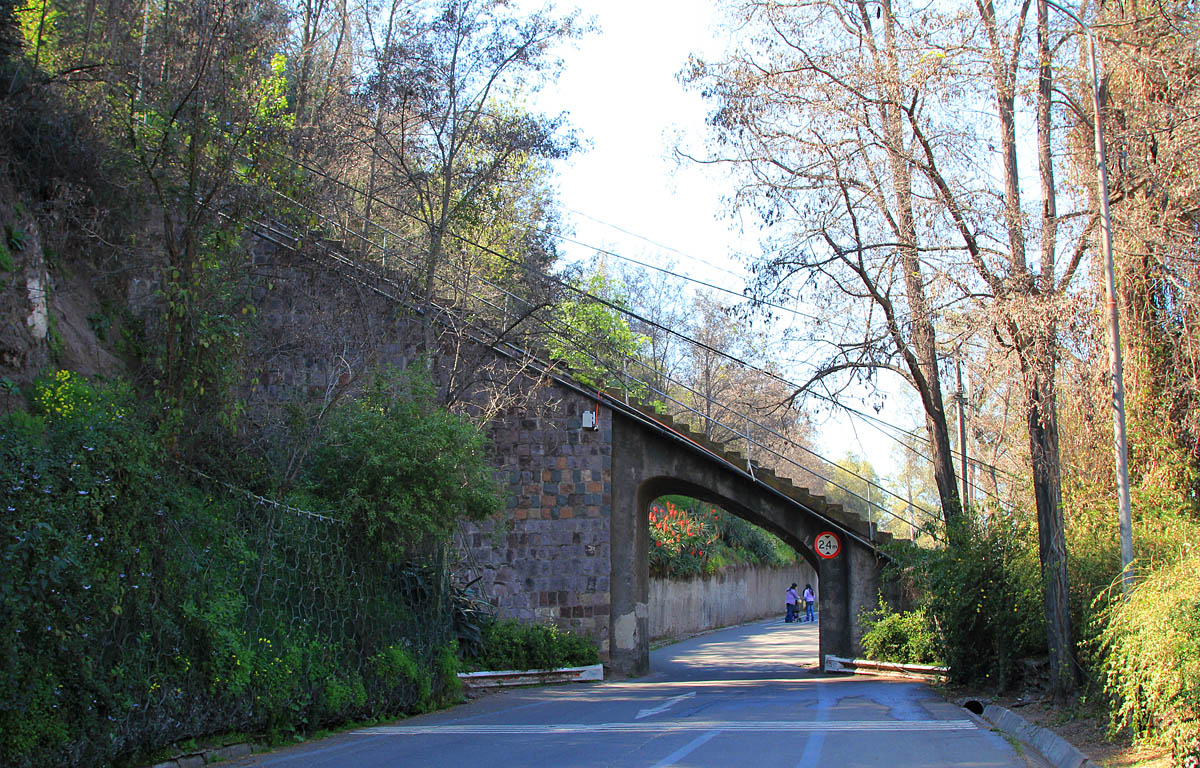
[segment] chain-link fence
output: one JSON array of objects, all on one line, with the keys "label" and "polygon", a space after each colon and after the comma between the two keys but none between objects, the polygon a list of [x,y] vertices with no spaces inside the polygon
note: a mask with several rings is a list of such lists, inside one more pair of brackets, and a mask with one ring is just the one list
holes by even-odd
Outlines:
[{"label": "chain-link fence", "polygon": [[77,462],[62,470],[87,485],[68,490],[58,475],[31,461],[19,466],[7,507],[12,529],[24,532],[6,541],[3,602],[4,674],[0,684],[0,764],[17,766],[106,765],[121,759],[150,759],[169,744],[230,732],[283,733],[430,707],[455,683],[452,602],[444,551],[399,566],[377,558],[337,516],[311,512],[191,476],[161,480],[164,491],[140,497],[149,501],[136,507],[85,503],[105,483]]}]

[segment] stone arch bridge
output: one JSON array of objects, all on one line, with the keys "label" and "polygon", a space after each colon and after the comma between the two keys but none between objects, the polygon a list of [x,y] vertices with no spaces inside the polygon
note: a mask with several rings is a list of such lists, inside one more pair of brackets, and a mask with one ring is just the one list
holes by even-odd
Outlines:
[{"label": "stone arch bridge", "polygon": [[[479,359],[474,372],[509,366],[520,374],[495,376],[521,395],[490,421],[496,479],[506,493],[507,509],[502,518],[464,526],[459,545],[479,587],[505,615],[546,620],[594,635],[614,675],[639,675],[648,669],[648,508],[656,497],[676,492],[704,499],[778,535],[802,555],[818,576],[821,655],[856,655],[861,635],[854,620],[861,610],[875,607],[881,585],[881,558],[876,547],[887,534],[870,535],[868,524],[717,444],[656,413],[584,387],[491,338],[467,344]],[[319,257],[280,237],[266,238],[254,261],[264,283],[256,291],[262,322],[257,358],[264,360],[259,385],[248,394],[255,409],[284,409],[298,392],[327,399],[353,384],[353,373],[382,363],[404,367],[417,357],[414,314],[385,277],[322,244]],[[814,553],[815,539],[826,531],[840,538],[841,553],[828,559]],[[464,345],[448,345],[461,357]]]},{"label": "stone arch bridge", "polygon": [[[783,538],[818,574],[820,655],[857,656],[861,634],[855,619],[862,610],[876,607],[881,587],[894,598],[881,580],[882,557],[877,547],[890,535],[799,487],[658,413],[603,393],[585,390],[564,377],[546,376],[540,407],[510,412],[496,422],[492,435],[498,459],[497,477],[507,490],[507,519],[470,527],[463,547],[477,565],[484,592],[496,600],[502,613],[549,620],[595,635],[614,675],[641,675],[649,670],[648,592],[648,511],[653,501],[663,495],[682,494],[708,501]],[[813,548],[822,533],[834,533],[841,545],[837,556],[826,558]],[[779,587],[781,614],[784,584]]]}]

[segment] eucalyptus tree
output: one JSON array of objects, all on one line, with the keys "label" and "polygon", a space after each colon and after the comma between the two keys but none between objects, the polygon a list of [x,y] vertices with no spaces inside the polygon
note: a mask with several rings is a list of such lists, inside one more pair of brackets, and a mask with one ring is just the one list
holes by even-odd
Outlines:
[{"label": "eucalyptus tree", "polygon": [[[707,161],[729,163],[739,181],[737,202],[757,206],[768,226],[768,250],[757,265],[758,287],[765,295],[808,299],[828,312],[817,332],[833,338],[838,347],[812,379],[885,370],[900,374],[915,388],[924,410],[942,513],[949,524],[960,513],[939,372],[943,350],[963,344],[941,327],[948,312],[975,319],[974,332],[990,335],[1005,352],[1019,387],[1040,536],[1047,634],[1055,695],[1064,697],[1075,683],[1068,605],[1055,380],[1062,320],[1071,313],[1072,286],[1088,251],[1096,219],[1084,190],[1060,183],[1062,166],[1073,147],[1058,127],[1054,51],[1064,56],[1072,50],[1070,35],[1052,26],[1044,0],[1031,20],[1032,0],[997,7],[992,0],[913,7],[886,0],[802,0],[730,3],[743,38],[723,62],[693,62],[688,78],[716,103],[711,118],[715,136]],[[1037,167],[1037,190],[1022,190],[1026,167]],[[1028,124],[1036,143],[1023,141],[1021,124]],[[1021,156],[1036,146],[1027,166]]]},{"label": "eucalyptus tree", "polygon": [[[382,148],[372,156],[402,183],[404,199],[399,203],[415,224],[421,248],[419,279],[421,301],[428,309],[434,305],[441,270],[451,249],[473,245],[471,225],[487,214],[488,196],[502,187],[528,181],[529,166],[568,154],[577,144],[563,117],[538,115],[521,106],[521,99],[559,71],[554,49],[582,31],[575,15],[553,16],[544,11],[521,16],[507,0],[441,0],[437,2],[414,2],[407,11],[404,41],[379,51],[382,62],[363,95],[389,101],[393,119],[376,123],[372,138]],[[432,316],[426,312],[424,347],[434,347]]]}]

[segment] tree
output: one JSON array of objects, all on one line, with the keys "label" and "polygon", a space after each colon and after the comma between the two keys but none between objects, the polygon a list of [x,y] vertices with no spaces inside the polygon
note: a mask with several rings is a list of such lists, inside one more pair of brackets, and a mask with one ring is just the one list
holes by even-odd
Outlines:
[{"label": "tree", "polygon": [[927,463],[921,459],[915,434],[908,434],[903,437],[892,450],[893,463],[897,470],[889,485],[905,496],[901,499],[893,498],[885,500],[892,516],[879,526],[899,537],[907,537],[914,541],[932,541],[928,534],[933,522],[924,510],[935,509],[937,500],[936,488]]},{"label": "tree", "polygon": [[[768,228],[787,220],[788,226],[775,228],[768,256],[755,264],[759,296],[798,299],[808,290],[843,334],[802,390],[849,373],[870,381],[880,369],[897,373],[915,388],[923,404],[944,517],[949,524],[961,511],[941,389],[928,262],[922,259],[928,234],[919,232],[919,202],[903,119],[903,106],[922,83],[909,83],[901,70],[898,20],[889,11],[878,31],[865,3],[748,3],[733,4],[740,24],[755,31],[747,46],[718,64],[694,61],[687,78],[717,103],[710,119],[717,137],[713,154],[704,161],[730,163],[741,176],[737,202],[756,206]],[[820,39],[830,24],[849,34]],[[854,327],[837,318],[859,319]]]},{"label": "tree", "polygon": [[[457,236],[469,236],[469,223],[483,214],[486,192],[513,181],[530,162],[563,157],[575,147],[575,138],[565,131],[565,117],[541,117],[518,107],[518,96],[555,71],[557,64],[550,55],[554,46],[581,33],[575,16],[555,18],[541,12],[518,18],[506,0],[448,0],[420,5],[411,33],[402,46],[387,46],[382,53],[390,66],[381,69],[367,91],[374,99],[390,101],[394,120],[377,120],[372,138],[382,148],[371,155],[403,181],[410,215],[419,227],[423,251],[420,279],[421,302],[432,311],[440,272],[449,249],[460,246]],[[426,312],[425,348],[434,347],[432,313]]]},{"label": "tree", "polygon": [[268,52],[281,41],[283,17],[278,6],[247,7],[231,0],[216,6],[183,5],[166,8],[150,30],[153,44],[139,52],[140,70],[129,68],[117,85],[113,101],[122,105],[121,117],[133,159],[161,221],[162,259],[155,264],[160,287],[160,322],[154,334],[159,349],[154,366],[160,392],[186,416],[186,428],[204,429],[215,418],[229,423],[236,418],[236,386],[242,350],[242,333],[250,308],[244,273],[250,262],[244,238],[247,226],[269,196],[275,151],[283,147],[293,122],[287,105],[283,58]]},{"label": "tree", "polygon": [[688,327],[690,337],[700,343],[687,345],[683,352],[686,368],[682,375],[688,389],[681,392],[680,399],[692,409],[684,415],[685,420],[693,422],[707,439],[722,442],[737,438],[744,425],[740,422],[748,417],[734,408],[735,404],[745,406],[745,402],[735,403],[734,391],[738,380],[744,373],[733,359],[747,355],[748,335],[744,328],[733,322],[725,307],[709,293],[699,292],[692,299],[692,317]]},{"label": "tree", "polygon": [[636,357],[645,343],[645,337],[633,331],[623,310],[626,303],[622,285],[610,275],[602,263],[589,275],[573,280],[573,286],[552,309],[547,346],[551,357],[566,363],[572,375],[587,385],[633,394],[639,398],[648,394],[640,383],[628,376],[629,362]]},{"label": "tree", "polygon": [[676,331],[686,332],[688,315],[686,303],[681,300],[688,290],[685,281],[673,277],[666,272],[626,266],[617,270],[617,275],[626,292],[630,306],[639,317],[630,317],[631,330],[647,339],[640,351],[645,363],[640,369],[640,375],[651,388],[650,399],[661,400],[671,392],[680,378],[682,366],[681,342]]},{"label": "tree", "polygon": [[[1039,2],[1036,25],[1027,25],[1032,0],[1000,10],[989,0],[954,8],[816,1],[735,4],[741,27],[753,33],[740,52],[715,65],[695,62],[689,76],[714,102],[714,161],[730,163],[741,179],[738,202],[756,205],[774,231],[767,257],[759,263],[759,286],[766,294],[788,298],[815,294],[826,309],[858,322],[827,322],[836,352],[813,380],[839,374],[887,370],[900,374],[916,389],[924,409],[943,514],[950,524],[959,510],[938,368],[937,319],[951,309],[980,318],[976,331],[998,339],[1019,379],[1041,543],[1047,635],[1055,696],[1064,698],[1076,684],[1067,597],[1055,376],[1060,347],[1059,328],[1096,219],[1081,189],[1055,184],[1071,147],[1056,129],[1053,51],[1062,51],[1062,33],[1052,31],[1045,2]],[[1019,110],[1027,105],[1032,113],[1040,182],[1036,193],[1021,192]],[[980,104],[990,104],[990,122],[976,126],[960,116],[977,112]],[[988,171],[992,157],[1002,170],[997,184]],[[1077,209],[1058,213],[1061,202],[1073,202]],[[1034,95],[1027,104],[1017,97],[1025,88]],[[1031,69],[1022,64],[1027,53],[1038,63]]]}]

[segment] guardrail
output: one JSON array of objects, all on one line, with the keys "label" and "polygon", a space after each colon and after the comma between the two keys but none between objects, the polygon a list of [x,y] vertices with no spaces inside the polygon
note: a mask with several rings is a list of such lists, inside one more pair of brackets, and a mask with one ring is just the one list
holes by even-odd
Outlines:
[{"label": "guardrail", "polygon": [[863,659],[849,659],[826,654],[825,661],[825,672],[840,672],[873,674],[934,682],[943,682],[948,674],[948,667],[931,665],[886,662]]}]

